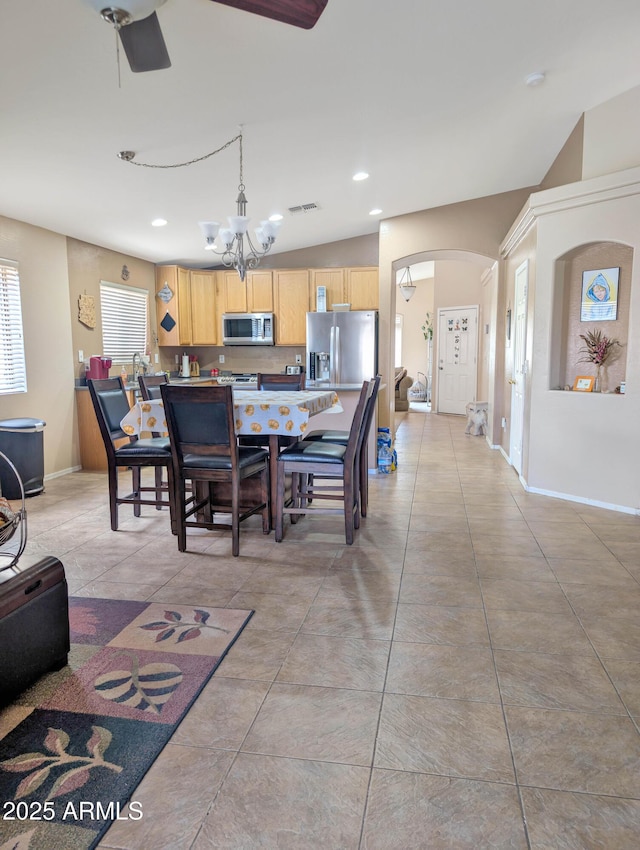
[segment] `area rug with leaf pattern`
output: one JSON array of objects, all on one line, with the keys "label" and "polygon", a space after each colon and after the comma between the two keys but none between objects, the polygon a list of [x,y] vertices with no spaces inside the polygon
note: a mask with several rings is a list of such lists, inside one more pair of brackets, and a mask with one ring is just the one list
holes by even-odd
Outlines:
[{"label": "area rug with leaf pattern", "polygon": [[114,819],[139,819],[145,815],[132,793],[251,617],[252,611],[186,605],[72,597],[69,601],[71,644],[68,667],[45,675],[0,714],[0,850],[91,850]]}]

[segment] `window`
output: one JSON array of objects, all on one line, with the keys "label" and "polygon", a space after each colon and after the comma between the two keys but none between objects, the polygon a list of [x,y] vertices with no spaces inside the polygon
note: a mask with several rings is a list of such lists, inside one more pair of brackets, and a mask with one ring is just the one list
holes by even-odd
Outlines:
[{"label": "window", "polygon": [[396,314],[395,319],[395,345],[394,364],[396,368],[402,366],[402,344],[403,322],[403,314]]},{"label": "window", "polygon": [[114,363],[131,363],[134,353],[145,354],[147,346],[148,310],[148,292],[143,289],[100,281],[100,295],[102,319],[103,356],[111,358]]},{"label": "window", "polygon": [[11,261],[0,259],[0,394],[18,393],[27,391],[22,318],[18,264]]}]

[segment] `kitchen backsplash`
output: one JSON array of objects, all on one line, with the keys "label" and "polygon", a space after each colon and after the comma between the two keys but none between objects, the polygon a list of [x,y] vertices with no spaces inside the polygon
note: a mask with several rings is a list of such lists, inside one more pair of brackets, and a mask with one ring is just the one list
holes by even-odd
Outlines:
[{"label": "kitchen backsplash", "polygon": [[[304,364],[305,348],[296,346],[277,347],[230,346],[228,347],[189,347],[183,350],[171,347],[162,347],[160,351],[161,365],[155,368],[174,372],[177,368],[175,360],[176,354],[181,358],[183,353],[196,356],[201,370],[219,369],[236,373],[255,373],[259,372],[276,373],[284,372],[286,366],[296,364],[295,355],[299,353]],[[224,363],[220,363],[218,358],[221,354],[225,357]]]}]

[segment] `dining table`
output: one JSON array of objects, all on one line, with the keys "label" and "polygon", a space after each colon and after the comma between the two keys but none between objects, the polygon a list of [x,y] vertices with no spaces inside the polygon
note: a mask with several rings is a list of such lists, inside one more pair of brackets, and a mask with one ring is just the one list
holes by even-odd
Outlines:
[{"label": "dining table", "polygon": [[[237,435],[268,435],[269,443],[270,488],[272,525],[275,525],[277,462],[279,447],[279,436],[303,437],[308,428],[310,418],[320,413],[342,413],[343,409],[337,393],[333,390],[314,389],[306,390],[250,390],[233,388],[233,397],[235,429]],[[162,400],[158,399],[138,400],[121,421],[121,429],[129,436],[149,436],[153,434],[167,435],[167,428]]]}]

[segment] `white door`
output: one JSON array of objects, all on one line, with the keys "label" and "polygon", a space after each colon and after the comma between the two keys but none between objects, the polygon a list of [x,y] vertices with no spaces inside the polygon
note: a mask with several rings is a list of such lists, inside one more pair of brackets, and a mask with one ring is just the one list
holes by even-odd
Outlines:
[{"label": "white door", "polygon": [[527,292],[528,288],[528,259],[517,268],[515,275],[515,283],[513,329],[512,333],[513,345],[513,374],[510,380],[511,391],[510,461],[519,476],[522,472],[525,385],[527,368],[526,355]]},{"label": "white door", "polygon": [[438,312],[438,377],[437,396],[439,413],[466,414],[466,404],[476,401],[477,373],[477,334],[478,306],[441,309]]}]

